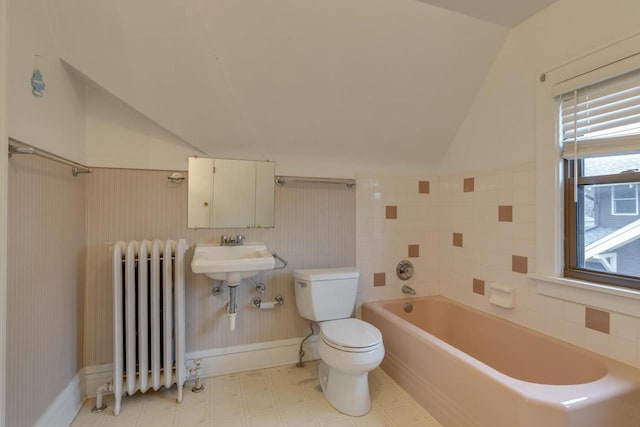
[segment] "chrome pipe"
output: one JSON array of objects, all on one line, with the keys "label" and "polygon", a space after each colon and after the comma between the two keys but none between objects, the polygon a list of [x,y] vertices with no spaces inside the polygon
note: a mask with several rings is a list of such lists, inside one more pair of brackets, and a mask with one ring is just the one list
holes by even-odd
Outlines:
[{"label": "chrome pipe", "polygon": [[340,184],[345,184],[348,188],[352,188],[356,186],[356,180],[354,179],[327,178],[310,177],[288,176],[275,176],[275,183],[281,186],[288,182],[298,181],[299,182],[312,182],[321,183]]},{"label": "chrome pipe", "polygon": [[76,176],[81,173],[93,173],[92,169],[79,163],[67,159],[57,155],[16,140],[10,139],[8,146],[8,155],[10,158],[15,154],[30,154],[66,165],[72,167],[72,175]]}]

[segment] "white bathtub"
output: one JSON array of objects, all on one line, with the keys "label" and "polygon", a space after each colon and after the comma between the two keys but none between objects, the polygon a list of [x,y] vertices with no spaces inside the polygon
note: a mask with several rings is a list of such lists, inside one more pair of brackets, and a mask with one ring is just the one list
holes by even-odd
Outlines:
[{"label": "white bathtub", "polygon": [[[551,337],[442,297],[413,298],[406,301],[388,301],[364,303],[361,317],[382,331],[386,354],[381,367],[424,407],[445,426],[528,427],[640,427],[640,370],[579,348]],[[404,302],[413,304],[413,311],[407,314],[403,309]]]}]

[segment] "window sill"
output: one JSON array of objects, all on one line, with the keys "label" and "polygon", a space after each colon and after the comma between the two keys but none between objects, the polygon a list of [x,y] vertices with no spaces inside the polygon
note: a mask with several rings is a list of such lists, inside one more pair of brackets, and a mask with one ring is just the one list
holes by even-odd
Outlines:
[{"label": "window sill", "polygon": [[620,288],[572,279],[558,277],[529,274],[528,277],[536,282],[536,287],[539,294],[607,310],[637,317],[640,317],[640,291]]}]

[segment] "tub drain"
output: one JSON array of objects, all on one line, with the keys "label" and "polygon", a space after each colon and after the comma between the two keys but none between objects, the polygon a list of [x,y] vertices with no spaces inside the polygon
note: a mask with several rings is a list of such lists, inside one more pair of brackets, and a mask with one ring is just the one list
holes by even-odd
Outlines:
[{"label": "tub drain", "polygon": [[404,303],[403,308],[406,313],[408,313],[412,312],[413,308],[413,307],[412,303],[406,302],[408,303]]}]

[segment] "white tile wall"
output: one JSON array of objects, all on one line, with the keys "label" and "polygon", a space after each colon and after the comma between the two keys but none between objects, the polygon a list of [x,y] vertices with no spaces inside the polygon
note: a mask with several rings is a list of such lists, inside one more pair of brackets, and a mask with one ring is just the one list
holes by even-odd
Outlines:
[{"label": "white tile wall", "polygon": [[[366,301],[403,298],[407,295],[401,293],[401,286],[405,283],[414,288],[419,295],[438,294],[438,269],[439,187],[437,177],[358,177],[356,200],[356,261],[361,273],[359,303]],[[397,278],[395,271],[397,263],[404,259],[409,259],[414,265],[415,273],[413,277],[405,282]],[[373,287],[373,273],[386,273],[386,286]],[[397,219],[386,219],[386,206],[397,206]],[[408,245],[419,245],[419,257],[408,258]],[[419,193],[418,185],[419,181],[429,181],[429,193]]]},{"label": "white tile wall", "polygon": [[[511,271],[511,255],[528,256],[528,272],[535,272],[535,172],[533,162],[509,169],[439,177],[440,236],[438,249],[440,254],[440,293],[477,308],[508,319],[633,366],[640,367],[640,318],[610,312],[610,335],[585,328],[585,305],[544,296],[537,293],[534,283],[525,275]],[[489,292],[484,296],[472,293],[473,278],[484,280],[487,285],[492,282],[502,282],[516,286],[516,308],[508,311],[488,304]],[[498,205],[513,205],[513,222],[498,222],[497,217]],[[463,192],[463,179],[473,177],[475,181],[475,192]],[[464,246],[460,248],[452,245],[452,232],[463,233]]]}]

